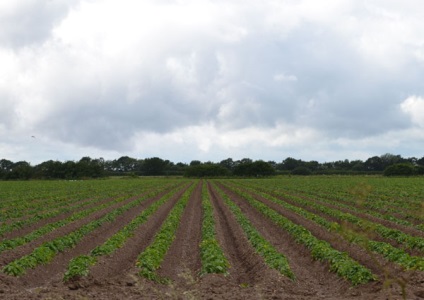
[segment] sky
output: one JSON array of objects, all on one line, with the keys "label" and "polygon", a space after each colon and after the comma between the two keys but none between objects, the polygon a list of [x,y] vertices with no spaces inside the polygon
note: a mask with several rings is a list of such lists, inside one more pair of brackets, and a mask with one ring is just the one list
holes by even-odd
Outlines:
[{"label": "sky", "polygon": [[424,2],[420,0],[320,0],[119,0],[1,0],[0,5],[0,158],[16,161],[24,160],[34,165],[49,160],[78,160],[85,155],[93,158],[116,159],[123,156],[138,158],[158,157],[176,162],[235,160],[245,158],[281,161],[288,157],[324,162],[342,159],[365,159],[387,153],[420,158],[424,155]]}]

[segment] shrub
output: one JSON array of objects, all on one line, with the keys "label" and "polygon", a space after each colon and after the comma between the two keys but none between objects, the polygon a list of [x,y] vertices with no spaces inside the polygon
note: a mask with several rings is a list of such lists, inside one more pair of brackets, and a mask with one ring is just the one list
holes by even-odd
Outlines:
[{"label": "shrub", "polygon": [[412,164],[404,163],[400,163],[398,164],[394,164],[387,167],[384,171],[383,175],[386,176],[411,176],[415,174],[414,166]]}]

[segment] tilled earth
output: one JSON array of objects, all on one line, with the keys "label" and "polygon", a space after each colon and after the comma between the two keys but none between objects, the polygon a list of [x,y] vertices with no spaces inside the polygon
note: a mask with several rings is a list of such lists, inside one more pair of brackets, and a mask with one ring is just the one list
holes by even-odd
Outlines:
[{"label": "tilled earth", "polygon": [[[208,188],[215,211],[217,237],[230,263],[229,275],[199,275],[201,266],[199,247],[201,236],[202,211],[201,206],[201,183],[196,188],[184,212],[176,237],[161,266],[158,274],[172,280],[170,284],[165,285],[152,282],[138,276],[135,262],[137,257],[151,242],[168,214],[186,188],[177,193],[139,228],[123,247],[110,256],[100,258],[97,264],[91,269],[88,277],[65,283],[62,278],[70,259],[76,256],[87,253],[115,233],[150,204],[157,200],[161,195],[144,202],[139,206],[121,215],[115,222],[106,224],[85,237],[76,247],[56,256],[52,262],[29,271],[19,279],[0,273],[0,299],[294,299],[404,299],[424,299],[424,272],[406,272],[382,259],[348,243],[315,224],[281,208],[263,198],[257,198],[297,224],[301,224],[319,238],[328,241],[336,249],[347,252],[355,259],[379,276],[379,281],[355,287],[331,272],[326,264],[312,260],[309,251],[304,247],[296,243],[290,235],[267,219],[234,193],[223,186],[220,186],[242,210],[262,235],[268,239],[276,248],[287,256],[291,267],[296,276],[295,282],[286,278],[266,266],[262,258],[256,254],[231,212],[220,197],[215,188],[208,184]],[[111,211],[116,206],[111,206],[83,220],[69,224],[40,239],[23,246],[0,254],[0,267],[26,254],[45,241],[70,232],[76,228]],[[12,235],[19,236],[19,230]],[[128,200],[118,205],[123,205],[132,199]]]}]

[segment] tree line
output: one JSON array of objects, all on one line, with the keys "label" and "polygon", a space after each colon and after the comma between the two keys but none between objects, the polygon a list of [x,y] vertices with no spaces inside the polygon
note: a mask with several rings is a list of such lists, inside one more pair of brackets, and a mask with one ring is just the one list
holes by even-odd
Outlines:
[{"label": "tree line", "polygon": [[93,159],[85,156],[78,161],[65,161],[65,162],[49,160],[34,166],[25,161],[12,162],[6,159],[0,159],[0,179],[5,180],[40,179],[69,179],[100,178],[110,176],[176,176],[199,177],[235,176],[244,177],[257,177],[270,176],[279,174],[304,175],[320,174],[324,175],[339,174],[351,175],[360,174],[381,174],[389,176],[400,176],[424,175],[424,157],[419,159],[414,157],[404,158],[399,155],[386,154],[379,156],[373,156],[364,161],[360,160],[343,160],[321,163],[317,161],[306,161],[289,157],[278,163],[274,161],[253,160],[249,158],[238,160],[228,158],[218,162],[202,162],[198,160],[193,160],[189,164],[180,162],[176,163],[158,157],[139,159],[124,156],[114,160],[105,160],[101,158]]}]

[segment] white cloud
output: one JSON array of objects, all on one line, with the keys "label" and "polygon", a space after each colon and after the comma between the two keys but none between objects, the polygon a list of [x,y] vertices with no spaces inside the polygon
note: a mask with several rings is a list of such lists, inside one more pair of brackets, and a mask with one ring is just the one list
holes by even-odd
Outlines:
[{"label": "white cloud", "polygon": [[400,106],[403,112],[409,115],[410,118],[413,123],[423,128],[424,128],[424,99],[423,97],[415,96],[410,96],[402,102]]}]

